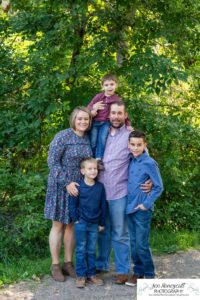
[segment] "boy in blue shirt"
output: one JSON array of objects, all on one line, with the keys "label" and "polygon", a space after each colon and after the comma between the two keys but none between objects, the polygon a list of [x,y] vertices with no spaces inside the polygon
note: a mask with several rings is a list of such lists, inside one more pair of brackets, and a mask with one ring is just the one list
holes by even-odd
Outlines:
[{"label": "boy in blue shirt", "polygon": [[[129,138],[128,147],[133,156],[129,166],[128,183],[128,192],[126,212],[128,216],[128,225],[131,243],[131,254],[134,265],[134,274],[126,283],[126,285],[133,286],[137,284],[137,278],[155,278],[154,265],[149,244],[149,239],[151,220],[152,219],[153,205],[155,201],[161,194],[163,190],[163,184],[157,162],[146,153],[146,141],[145,134],[140,131],[136,130],[130,133]],[[147,194],[140,189],[140,185],[150,178],[153,184],[151,192]]]},{"label": "boy in blue shirt", "polygon": [[71,219],[74,223],[75,234],[76,238],[76,275],[77,273],[76,286],[79,288],[84,288],[86,284],[86,278],[90,282],[97,285],[103,285],[103,281],[96,276],[96,244],[98,235],[98,231],[104,231],[106,210],[106,196],[104,187],[102,183],[95,181],[98,173],[97,162],[95,158],[85,158],[81,163],[81,172],[85,179],[78,181],[79,186],[77,187],[79,192],[77,197],[72,196],[69,203],[70,215]]}]

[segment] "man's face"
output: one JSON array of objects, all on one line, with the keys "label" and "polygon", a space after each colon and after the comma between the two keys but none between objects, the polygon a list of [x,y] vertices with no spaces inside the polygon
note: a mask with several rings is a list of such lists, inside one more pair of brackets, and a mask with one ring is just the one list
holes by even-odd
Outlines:
[{"label": "man's face", "polygon": [[125,107],[122,105],[120,106],[116,104],[112,104],[110,108],[110,112],[109,117],[111,125],[114,128],[118,128],[122,127],[125,123],[125,119],[127,118],[127,113],[125,111]]}]

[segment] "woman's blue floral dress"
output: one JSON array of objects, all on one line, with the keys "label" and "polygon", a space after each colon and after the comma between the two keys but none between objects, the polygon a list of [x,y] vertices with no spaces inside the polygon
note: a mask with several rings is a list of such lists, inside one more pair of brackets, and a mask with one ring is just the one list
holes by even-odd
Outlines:
[{"label": "woman's blue floral dress", "polygon": [[66,186],[70,183],[74,181],[75,182],[81,178],[80,167],[80,162],[83,158],[88,157],[92,157],[92,152],[88,136],[86,135],[80,137],[74,133],[74,131],[70,128],[58,133],[54,138],[50,145],[48,156],[48,164],[50,172],[49,173],[47,189],[45,205],[44,215],[46,219],[50,219],[56,221],[66,224],[70,223],[69,214],[69,204],[68,202],[69,194],[67,193]]}]

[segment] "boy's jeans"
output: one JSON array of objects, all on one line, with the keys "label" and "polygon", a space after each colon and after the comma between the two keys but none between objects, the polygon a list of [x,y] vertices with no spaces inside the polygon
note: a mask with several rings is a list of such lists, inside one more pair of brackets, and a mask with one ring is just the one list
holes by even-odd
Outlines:
[{"label": "boy's jeans", "polygon": [[90,277],[96,274],[96,268],[95,264],[96,260],[96,245],[98,233],[98,224],[90,223],[85,222],[84,220],[80,220],[79,223],[75,223],[74,225],[76,240],[76,271],[77,277]]},{"label": "boy's jeans", "polygon": [[92,126],[89,134],[93,155],[95,158],[99,158],[101,159],[103,158],[106,142],[109,131],[110,123],[107,121],[93,121],[92,124]]},{"label": "boy's jeans", "polygon": [[139,277],[141,276],[145,276],[145,278],[155,278],[154,265],[149,244],[149,240],[150,228],[152,216],[152,211],[150,210],[144,211],[139,209],[136,213],[128,214],[128,225],[131,242],[131,250],[132,258],[134,265],[134,274]]},{"label": "boy's jeans", "polygon": [[99,233],[98,242],[98,257],[96,263],[97,269],[104,270],[109,270],[110,264],[110,260],[111,240],[112,242],[112,246],[114,250],[114,257],[116,270],[117,274],[128,274],[130,270],[130,240],[128,232],[127,223],[127,215],[125,214],[127,197],[125,197],[115,200],[108,200],[109,210],[109,218],[107,218],[105,228],[103,232]]}]

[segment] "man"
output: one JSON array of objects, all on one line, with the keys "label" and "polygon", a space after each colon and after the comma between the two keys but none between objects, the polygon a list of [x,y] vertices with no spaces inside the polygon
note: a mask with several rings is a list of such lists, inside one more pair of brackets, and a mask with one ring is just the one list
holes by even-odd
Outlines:
[{"label": "man", "polygon": [[[111,125],[109,135],[107,139],[103,162],[105,167],[104,171],[100,172],[99,179],[104,185],[105,187],[108,204],[108,211],[109,215],[107,217],[105,231],[99,234],[98,243],[98,255],[96,265],[98,271],[109,271],[109,265],[111,246],[111,240],[114,251],[114,258],[117,275],[115,282],[117,284],[123,284],[127,281],[130,268],[130,242],[127,225],[127,217],[125,213],[126,206],[128,179],[128,169],[130,158],[130,153],[128,149],[128,138],[130,131],[125,126],[125,121],[127,117],[127,113],[123,101],[119,101],[111,105],[109,117]],[[142,189],[148,193],[151,189],[151,182],[143,185]]]}]

